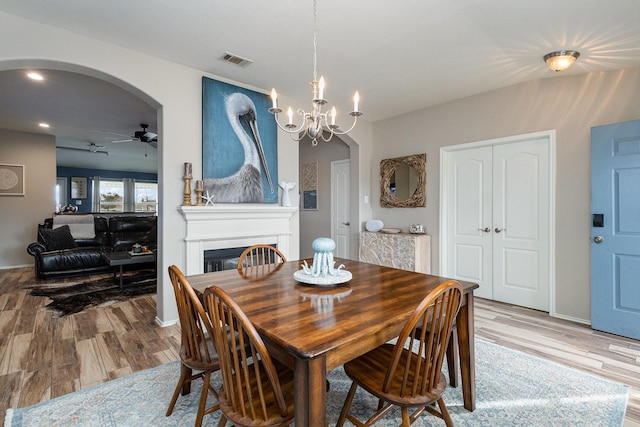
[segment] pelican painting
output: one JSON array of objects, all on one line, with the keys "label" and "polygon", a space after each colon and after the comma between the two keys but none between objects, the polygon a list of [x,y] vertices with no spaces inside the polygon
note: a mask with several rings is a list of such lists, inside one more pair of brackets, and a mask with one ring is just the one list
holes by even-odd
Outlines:
[{"label": "pelican painting", "polygon": [[[246,90],[240,91],[238,87],[211,80],[229,91],[218,90],[213,93],[214,97],[213,103],[207,108],[207,100],[203,98],[203,178],[205,191],[214,196],[216,203],[252,203],[277,202],[278,190],[273,180],[277,178],[277,165],[269,164],[277,162],[275,126],[271,133],[266,131],[270,145],[263,144],[265,135],[260,132],[258,124],[261,113],[260,107],[256,108],[256,102],[260,102],[260,96],[265,98],[264,104],[269,105],[265,95]],[[271,128],[270,121],[265,123],[267,128]],[[258,98],[255,103],[251,94]],[[261,109],[267,113],[267,107]],[[275,169],[275,178],[271,175]],[[207,95],[206,86],[203,94]],[[266,122],[270,117],[263,117]]]}]

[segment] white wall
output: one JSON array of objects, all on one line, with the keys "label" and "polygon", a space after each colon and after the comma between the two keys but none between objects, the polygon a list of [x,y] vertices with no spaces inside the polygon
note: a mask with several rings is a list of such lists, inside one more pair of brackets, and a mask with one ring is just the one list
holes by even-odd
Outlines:
[{"label": "white wall", "polygon": [[[159,237],[161,249],[158,261],[158,267],[162,273],[158,294],[158,321],[169,322],[178,319],[172,289],[166,272],[169,265],[175,264],[181,267],[185,265],[184,222],[177,209],[181,203],[183,185],[182,174],[184,162],[192,162],[194,177],[201,176],[201,127],[201,80],[203,75],[216,78],[201,71],[118,47],[0,12],[0,39],[12,41],[0,44],[0,70],[43,66],[88,74],[109,81],[137,94],[159,108],[159,169],[160,212]],[[298,181],[298,146],[287,137],[279,133],[278,144],[279,180]],[[298,258],[299,228],[292,230],[292,259]],[[38,221],[30,221],[30,227],[35,227]]]},{"label": "white wall", "polygon": [[438,273],[439,221],[439,151],[440,147],[555,129],[557,146],[556,218],[556,295],[556,312],[562,317],[587,321],[590,316],[590,127],[640,118],[640,68],[575,76],[562,76],[519,84],[378,122],[373,126],[374,144],[370,182],[379,183],[379,163],[381,159],[427,152],[427,207],[409,209],[381,208],[379,202],[379,187],[373,186],[373,217],[384,220],[385,226],[407,227],[413,223],[423,223],[432,237],[432,264],[434,273]]}]

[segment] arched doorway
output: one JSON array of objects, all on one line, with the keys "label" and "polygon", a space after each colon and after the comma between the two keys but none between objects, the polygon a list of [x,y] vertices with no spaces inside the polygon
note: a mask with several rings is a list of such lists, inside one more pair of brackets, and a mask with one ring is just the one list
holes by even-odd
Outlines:
[{"label": "arched doorway", "polygon": [[[47,155],[56,158],[55,152],[69,154],[78,153],[87,157],[74,167],[106,170],[118,168],[107,161],[117,159],[113,152],[115,145],[109,146],[111,139],[122,139],[128,135],[133,135],[141,119],[152,123],[158,134],[162,134],[160,128],[161,105],[151,97],[126,82],[97,70],[72,64],[46,60],[0,61],[0,86],[4,77],[7,81],[0,104],[7,103],[0,120],[0,129],[29,134],[41,133],[50,137],[64,140],[69,150],[47,150]],[[24,229],[31,230],[56,208],[47,198],[42,200],[31,198],[27,207],[30,212],[34,212],[35,218],[25,216]],[[139,160],[152,153],[154,160],[152,166],[158,182],[162,179],[159,173],[160,151],[154,152],[144,144],[135,144],[125,156],[138,158],[131,162],[136,168],[143,163]],[[118,112],[125,116],[130,114],[127,130],[119,131],[120,135],[111,132],[114,128],[108,123],[120,120]],[[49,179],[50,175],[43,175],[35,167],[27,168],[27,178],[32,182],[42,182],[43,178]],[[46,79],[41,82],[27,82],[25,75],[26,70],[40,70]],[[24,253],[24,241],[14,239],[2,239],[16,242],[16,252]],[[37,121],[49,121],[52,127],[47,130],[37,129]],[[28,84],[34,87],[29,91],[15,83],[19,77],[21,85]],[[54,91],[54,87],[67,87],[64,91]],[[29,266],[33,261],[29,257],[24,264]],[[143,111],[144,115],[134,115],[134,111]],[[108,156],[97,151],[112,151]],[[99,158],[99,164],[87,164]],[[75,124],[83,129],[72,129]],[[132,171],[130,166],[122,170]],[[105,148],[94,148],[102,144]],[[82,201],[85,206],[91,203]]]},{"label": "arched doorway", "polygon": [[[299,165],[318,162],[318,200],[317,209],[306,210],[301,204],[300,217],[300,258],[313,257],[312,241],[318,237],[331,237],[332,233],[331,220],[331,162],[337,160],[349,160],[350,165],[349,169],[350,183],[349,187],[350,241],[349,259],[358,259],[359,206],[360,192],[358,179],[359,175],[359,145],[348,135],[334,136],[330,142],[321,142],[316,146],[312,146],[307,139],[302,139],[299,143]],[[301,198],[303,189],[299,187]]]}]

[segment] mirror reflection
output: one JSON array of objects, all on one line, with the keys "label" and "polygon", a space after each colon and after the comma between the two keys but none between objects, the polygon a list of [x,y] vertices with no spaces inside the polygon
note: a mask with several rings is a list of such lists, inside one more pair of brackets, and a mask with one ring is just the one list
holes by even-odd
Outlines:
[{"label": "mirror reflection", "polygon": [[422,207],[426,206],[426,154],[417,154],[408,156],[382,160],[380,165],[381,185],[381,191],[380,202],[382,207]]},{"label": "mirror reflection", "polygon": [[408,165],[402,164],[396,167],[391,176],[390,181],[390,189],[393,195],[398,199],[402,200],[409,199],[415,191],[417,187],[417,175],[415,170]]}]

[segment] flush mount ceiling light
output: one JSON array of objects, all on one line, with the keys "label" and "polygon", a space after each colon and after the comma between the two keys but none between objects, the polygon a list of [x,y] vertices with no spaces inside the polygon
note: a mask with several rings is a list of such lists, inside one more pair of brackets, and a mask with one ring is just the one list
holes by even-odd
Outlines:
[{"label": "flush mount ceiling light", "polygon": [[580,56],[579,52],[571,50],[562,50],[549,53],[544,56],[544,60],[550,70],[557,72],[562,71],[568,69],[576,60]]}]

